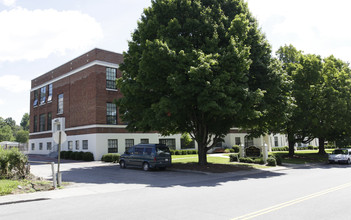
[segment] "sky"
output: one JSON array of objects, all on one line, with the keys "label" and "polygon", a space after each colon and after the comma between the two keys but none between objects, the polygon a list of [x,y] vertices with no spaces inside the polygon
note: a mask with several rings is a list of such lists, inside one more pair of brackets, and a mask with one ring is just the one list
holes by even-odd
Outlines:
[{"label": "sky", "polygon": [[[30,81],[35,78],[65,63],[94,48],[99,48],[120,53],[128,50],[128,40],[131,40],[131,34],[135,29],[144,9],[151,5],[151,0],[62,0],[58,1],[50,0],[0,0],[0,117],[4,118],[11,117],[19,124],[23,115],[29,112]],[[298,49],[308,53],[314,53],[326,57],[332,55],[347,62],[351,62],[351,31],[349,22],[351,18],[350,8],[351,1],[345,0],[247,0],[251,12],[257,19],[260,27],[271,45],[273,53],[281,46],[292,44]]]}]

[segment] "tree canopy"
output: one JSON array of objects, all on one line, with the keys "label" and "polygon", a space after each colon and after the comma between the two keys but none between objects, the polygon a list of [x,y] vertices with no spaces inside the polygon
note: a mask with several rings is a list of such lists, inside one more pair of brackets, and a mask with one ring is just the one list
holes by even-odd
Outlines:
[{"label": "tree canopy", "polygon": [[154,0],[150,8],[145,9],[137,28],[132,35],[128,51],[124,53],[124,63],[120,66],[123,73],[117,84],[124,96],[118,100],[119,111],[123,120],[128,123],[127,128],[132,131],[146,131],[155,130],[164,135],[179,133],[189,133],[196,141],[198,145],[200,164],[207,164],[206,152],[226,135],[231,127],[253,128],[257,134],[266,130],[269,126],[277,123],[278,116],[283,112],[285,98],[281,90],[282,78],[279,63],[272,59],[270,46],[258,27],[257,22],[249,12],[247,4],[241,0]]}]

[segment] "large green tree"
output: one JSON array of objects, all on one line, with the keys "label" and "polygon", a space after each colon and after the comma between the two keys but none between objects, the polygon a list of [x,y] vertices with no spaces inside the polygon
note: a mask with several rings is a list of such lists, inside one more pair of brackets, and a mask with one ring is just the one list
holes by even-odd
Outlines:
[{"label": "large green tree", "polygon": [[[207,164],[206,152],[223,138],[232,126],[251,128],[258,134],[276,122],[277,116],[281,114],[280,107],[284,100],[279,87],[282,81],[278,63],[271,58],[270,46],[258,27],[257,22],[249,12],[247,4],[241,0],[153,0],[151,8],[145,9],[137,28],[132,35],[128,51],[124,53],[124,63],[120,66],[123,73],[117,84],[124,96],[118,100],[119,111],[123,120],[128,123],[127,129],[134,131],[146,131],[155,130],[164,135],[179,133],[189,133],[198,144],[199,156],[199,164]],[[278,115],[273,117],[274,110]]]},{"label": "large green tree", "polygon": [[29,131],[29,118],[30,120],[29,115],[28,113],[25,113],[22,118],[21,121],[20,126],[21,126],[23,130],[28,131]]}]

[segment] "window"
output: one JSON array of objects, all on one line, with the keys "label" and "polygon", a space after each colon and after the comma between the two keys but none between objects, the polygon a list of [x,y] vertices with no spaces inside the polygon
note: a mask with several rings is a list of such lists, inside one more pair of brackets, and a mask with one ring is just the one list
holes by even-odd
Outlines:
[{"label": "window", "polygon": [[125,146],[126,150],[134,145],[134,139],[125,139]]},{"label": "window", "polygon": [[33,128],[34,132],[37,132],[38,130],[37,126],[38,118],[37,116],[34,116],[34,123]]},{"label": "window", "polygon": [[240,137],[235,137],[235,145],[236,145],[240,146],[241,144],[241,142]]},{"label": "window", "polygon": [[34,98],[33,105],[34,107],[38,105],[38,90],[35,90],[34,93]]},{"label": "window", "polygon": [[83,150],[87,150],[88,148],[88,140],[83,140],[82,143],[82,148]]},{"label": "window", "polygon": [[249,135],[245,136],[244,141],[245,141],[244,144],[245,148],[248,147],[254,146],[253,138],[248,136]]},{"label": "window", "polygon": [[118,139],[108,139],[108,153],[117,153],[118,151]]},{"label": "window", "polygon": [[78,150],[79,150],[79,140],[76,140],[75,143],[75,149]]},{"label": "window", "polygon": [[106,68],[106,88],[108,89],[112,89],[116,90],[117,89],[116,84],[116,69],[112,68]]},{"label": "window", "polygon": [[73,141],[68,141],[68,150],[71,151],[73,150]]},{"label": "window", "polygon": [[33,142],[31,145],[31,150],[34,151],[35,149],[35,144]]},{"label": "window", "polygon": [[43,150],[43,143],[39,143],[39,150]]},{"label": "window", "polygon": [[149,144],[149,139],[141,139],[140,142],[142,144]]},{"label": "window", "polygon": [[175,139],[159,139],[159,143],[162,144],[164,144],[171,149],[176,149]]},{"label": "window", "polygon": [[47,130],[50,130],[48,131],[52,130],[52,114],[50,111],[47,116]]},{"label": "window", "polygon": [[46,115],[45,114],[41,114],[39,118],[39,131],[45,131],[45,127],[46,123],[45,118],[46,120]]},{"label": "window", "polygon": [[41,106],[43,104],[45,104],[46,98],[46,87],[42,87],[40,90],[40,102]]},{"label": "window", "polygon": [[279,145],[278,141],[278,137],[274,137],[274,143],[275,147],[278,147]]},{"label": "window", "polygon": [[112,103],[107,103],[107,111],[106,116],[107,120],[107,124],[117,124],[117,109],[116,104]]},{"label": "window", "polygon": [[51,102],[52,100],[52,87],[53,89],[52,84],[49,84],[48,87],[48,100],[46,101]]},{"label": "window", "polygon": [[144,150],[144,148],[142,147],[136,147],[134,153],[134,154],[138,155],[142,155]]},{"label": "window", "polygon": [[52,150],[52,143],[51,142],[47,142],[47,150]]},{"label": "window", "polygon": [[63,94],[59,94],[58,97],[58,105],[57,114],[63,114],[63,103],[64,95]]}]

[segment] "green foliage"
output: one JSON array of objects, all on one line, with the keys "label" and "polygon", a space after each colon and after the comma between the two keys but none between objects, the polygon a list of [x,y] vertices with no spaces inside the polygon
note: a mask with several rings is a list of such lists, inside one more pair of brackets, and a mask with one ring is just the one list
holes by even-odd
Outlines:
[{"label": "green foliage", "polygon": [[253,163],[258,164],[264,164],[264,162],[263,158],[255,158]]},{"label": "green foliage", "polygon": [[237,153],[233,153],[235,154],[230,154],[229,156],[230,162],[237,162],[239,159],[239,154]]},{"label": "green foliage", "polygon": [[272,151],[289,151],[289,147],[287,146],[283,147],[272,147]]},{"label": "green foliage", "polygon": [[29,170],[27,166],[28,160],[27,156],[20,152],[17,148],[13,148],[9,150],[4,150],[0,148],[0,178],[24,178],[28,173],[29,175]]},{"label": "green foliage", "polygon": [[65,158],[66,152],[66,151],[60,151],[60,158],[63,159],[67,159]]},{"label": "green foliage", "polygon": [[29,131],[21,130],[17,132],[16,137],[16,141],[20,143],[26,143],[28,141],[29,137]]},{"label": "green foliage", "polygon": [[84,152],[83,156],[83,160],[86,161],[94,161],[94,155],[90,152]]},{"label": "green foliage", "polygon": [[116,153],[107,153],[109,154],[104,154],[101,159],[101,161],[107,162],[118,163],[120,159],[120,154]]},{"label": "green foliage", "polygon": [[[269,158],[274,158],[276,161],[276,165],[282,165],[282,157],[278,154],[272,154],[274,155],[270,155]],[[268,159],[267,162],[268,164]]]},{"label": "green foliage", "polygon": [[25,113],[22,118],[20,123],[20,127],[21,126],[23,130],[28,131],[29,131],[29,114],[27,113]]},{"label": "green foliage", "polygon": [[224,150],[224,153],[230,153],[230,148],[229,150],[228,148]]},{"label": "green foliage", "polygon": [[253,159],[249,157],[239,157],[239,162],[246,163],[254,163],[254,159]]},{"label": "green foliage", "polygon": [[232,149],[233,149],[235,153],[239,153],[240,149],[240,146],[236,145],[233,145]]},{"label": "green foliage", "polygon": [[70,151],[63,151],[65,152],[63,158],[66,159],[71,159],[71,154],[74,152]]},{"label": "green foliage", "polygon": [[276,159],[272,157],[268,157],[267,160],[267,166],[276,166],[277,164]]},{"label": "green foliage", "polygon": [[232,126],[256,128],[257,133],[263,133],[270,124],[281,118],[281,104],[283,97],[280,93],[280,85],[282,81],[280,67],[271,56],[270,46],[261,32],[254,17],[250,14],[247,4],[240,0],[221,0],[195,1],[175,0],[173,1],[152,1],[152,6],[146,9],[129,43],[129,49],[124,55],[124,62],[121,66],[122,74],[117,83],[124,97],[118,100],[119,111],[123,120],[128,123],[127,128],[132,131],[145,131],[156,130],[165,135],[180,133],[189,133],[194,137],[198,144],[200,164],[206,164],[206,152],[224,137]]},{"label": "green foliage", "polygon": [[13,133],[10,126],[6,124],[4,126],[0,127],[0,142],[3,141],[12,141],[14,140]]}]

